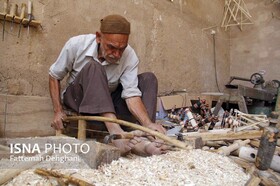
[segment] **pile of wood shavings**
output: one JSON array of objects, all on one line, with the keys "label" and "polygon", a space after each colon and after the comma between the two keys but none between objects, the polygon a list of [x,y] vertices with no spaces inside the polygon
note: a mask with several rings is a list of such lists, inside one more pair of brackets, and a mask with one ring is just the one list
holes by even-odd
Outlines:
[{"label": "pile of wood shavings", "polygon": [[109,185],[120,185],[124,186],[137,185],[188,185],[204,186],[206,185],[225,186],[223,185],[232,186],[243,186],[248,181],[250,176],[245,174],[241,167],[240,167],[227,157],[222,156],[217,154],[200,150],[193,150],[188,152],[184,151],[171,152],[164,155],[148,157],[146,158],[137,158],[132,160],[126,159],[122,159],[113,162],[109,165],[105,165],[94,171],[89,172],[86,170],[80,172],[81,176],[98,186]]},{"label": "pile of wood shavings", "polygon": [[[200,150],[193,150],[191,151],[182,151],[170,152],[164,155],[148,157],[145,158],[136,156],[132,159],[124,158],[114,161],[110,164],[101,166],[100,168],[95,170],[82,165],[75,167],[78,169],[54,169],[61,173],[82,179],[97,186],[110,185],[119,185],[123,186],[138,185],[174,185],[178,186],[183,185],[194,186],[209,186],[213,185],[218,186],[232,186],[243,186],[249,179],[249,175],[245,174],[241,167],[240,167],[227,157],[222,156],[214,153]],[[34,169],[22,172],[22,173],[7,185],[13,185],[16,183],[21,183],[21,185],[46,185],[53,184],[47,179],[33,173]],[[42,164],[40,163],[38,167],[42,167]]]},{"label": "pile of wood shavings", "polygon": [[[44,161],[40,162],[31,168],[22,172],[12,180],[5,184],[5,186],[30,185],[28,186],[48,186],[57,185],[57,181],[54,179],[50,179],[46,178],[34,173],[35,169],[37,168],[41,168],[50,170],[54,170],[64,174],[70,175],[74,174],[78,172],[82,169],[84,170],[86,169],[93,170],[84,162],[85,161],[76,154],[71,152],[71,153],[66,154],[60,153],[62,154],[54,154],[50,156],[53,157],[61,157],[63,158],[65,156],[79,159],[79,161],[67,161],[63,162],[57,161]],[[7,170],[15,168],[16,169],[18,168],[18,164],[22,163],[20,162],[15,162],[11,161],[8,159],[2,159],[0,162],[0,167],[4,168],[4,166]],[[5,170],[4,170],[0,172],[0,178],[2,175],[1,174],[5,173]],[[79,175],[75,175],[74,177],[80,178]]]}]

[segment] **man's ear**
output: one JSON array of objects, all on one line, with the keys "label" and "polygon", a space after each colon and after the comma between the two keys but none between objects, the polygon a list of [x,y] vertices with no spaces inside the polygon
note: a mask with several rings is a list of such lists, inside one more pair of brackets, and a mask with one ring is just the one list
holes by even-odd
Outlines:
[{"label": "man's ear", "polygon": [[96,32],[96,42],[99,44],[101,41],[101,33],[100,32]]}]

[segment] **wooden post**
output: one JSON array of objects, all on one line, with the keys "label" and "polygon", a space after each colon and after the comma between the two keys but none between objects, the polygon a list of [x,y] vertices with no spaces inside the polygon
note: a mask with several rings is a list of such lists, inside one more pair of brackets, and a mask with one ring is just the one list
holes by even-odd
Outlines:
[{"label": "wooden post", "polygon": [[56,136],[58,136],[62,135],[62,130],[56,130]]},{"label": "wooden post", "polygon": [[86,126],[87,124],[85,120],[81,119],[79,120],[78,121],[78,134],[77,138],[82,141],[85,141],[86,139]]},{"label": "wooden post", "polygon": [[255,163],[256,167],[261,170],[266,170],[270,167],[274,153],[276,147],[277,137],[279,131],[277,128],[273,127],[267,127],[265,128],[264,129],[263,134],[260,141],[260,145],[258,151]]}]

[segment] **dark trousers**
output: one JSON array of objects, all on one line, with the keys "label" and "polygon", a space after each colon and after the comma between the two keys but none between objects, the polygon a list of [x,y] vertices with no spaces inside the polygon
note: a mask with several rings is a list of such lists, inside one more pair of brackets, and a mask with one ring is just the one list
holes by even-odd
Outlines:
[{"label": "dark trousers", "polygon": [[[135,118],[133,117],[128,108],[124,99],[121,98],[122,88],[121,83],[114,92],[110,93],[109,90],[107,78],[106,73],[102,65],[94,61],[93,61],[86,64],[80,72],[75,79],[73,83],[68,86],[64,95],[64,105],[69,108],[83,115],[98,115],[102,113],[106,113],[110,112],[116,114],[117,118],[122,119],[127,121],[136,122]],[[146,72],[138,75],[138,87],[142,93],[142,97],[141,98],[151,120],[155,123],[156,113],[157,94],[158,86],[157,79],[154,74],[150,72]]]}]

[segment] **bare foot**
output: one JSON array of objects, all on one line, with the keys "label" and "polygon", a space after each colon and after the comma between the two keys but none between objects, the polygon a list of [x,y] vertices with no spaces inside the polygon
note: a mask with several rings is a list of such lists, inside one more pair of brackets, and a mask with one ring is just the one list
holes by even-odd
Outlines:
[{"label": "bare foot", "polygon": [[119,149],[121,153],[122,156],[124,156],[130,152],[131,151],[131,147],[127,144],[129,144],[129,140],[125,139],[120,139],[118,140],[114,140],[112,141],[113,145]]},{"label": "bare foot", "polygon": [[146,139],[147,140],[143,140],[139,143],[134,146],[134,148],[132,148],[132,152],[136,154],[141,156],[145,156],[158,155],[167,153],[170,148],[170,147],[163,144],[161,143],[163,142],[156,142],[158,141],[151,142]]}]

